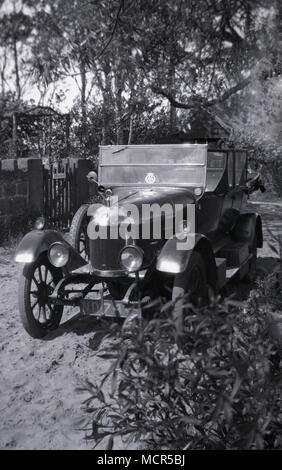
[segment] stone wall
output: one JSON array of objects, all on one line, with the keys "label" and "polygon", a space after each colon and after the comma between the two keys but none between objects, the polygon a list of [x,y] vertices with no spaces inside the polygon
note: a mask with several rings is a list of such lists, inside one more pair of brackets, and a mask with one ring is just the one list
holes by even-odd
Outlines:
[{"label": "stone wall", "polygon": [[36,217],[42,213],[43,209],[43,179],[42,162],[38,159],[7,159],[0,161],[0,243],[14,236],[27,230],[29,226]]}]

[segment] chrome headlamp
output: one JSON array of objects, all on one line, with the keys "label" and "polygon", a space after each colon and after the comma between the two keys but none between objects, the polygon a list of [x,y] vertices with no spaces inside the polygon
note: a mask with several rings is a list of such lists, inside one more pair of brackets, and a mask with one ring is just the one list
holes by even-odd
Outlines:
[{"label": "chrome headlamp", "polygon": [[61,268],[59,267],[64,267],[68,262],[70,258],[70,250],[68,246],[60,242],[54,242],[50,247],[48,251],[48,257],[51,264],[56,267]]},{"label": "chrome headlamp", "polygon": [[133,272],[137,271],[141,268],[143,261],[143,253],[142,249],[136,246],[128,246],[124,248],[123,248],[121,252],[120,253],[120,264],[122,268],[129,272]]}]

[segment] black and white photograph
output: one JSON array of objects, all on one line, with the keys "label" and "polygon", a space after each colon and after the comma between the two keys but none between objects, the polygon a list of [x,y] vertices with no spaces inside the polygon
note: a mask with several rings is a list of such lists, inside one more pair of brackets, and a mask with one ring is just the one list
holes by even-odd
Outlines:
[{"label": "black and white photograph", "polygon": [[0,0],[0,450],[92,450],[95,465],[113,465],[122,468],[151,465],[185,467],[195,451],[249,451],[282,450],[282,0],[239,0]]}]

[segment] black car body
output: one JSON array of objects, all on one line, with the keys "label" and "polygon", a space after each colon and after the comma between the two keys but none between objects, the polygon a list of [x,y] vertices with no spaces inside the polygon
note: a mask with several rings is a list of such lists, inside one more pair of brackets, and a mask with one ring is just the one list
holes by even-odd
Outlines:
[{"label": "black car body", "polygon": [[[248,193],[262,186],[258,175],[249,182],[247,176],[247,154],[245,150],[225,149],[210,150],[207,145],[191,144],[175,145],[111,146],[100,147],[99,169],[97,179],[94,172],[89,173],[89,181],[98,191],[101,201],[92,201],[78,209],[71,226],[69,244],[59,232],[39,227],[26,235],[19,245],[15,257],[17,261],[24,263],[19,292],[20,313],[25,327],[32,336],[40,337],[59,325],[64,305],[79,306],[82,314],[127,316],[132,309],[142,310],[148,308],[156,298],[172,299],[175,303],[175,309],[181,310],[184,294],[189,293],[194,302],[207,298],[209,290],[217,292],[235,275],[242,278],[254,272],[257,249],[263,244],[261,219],[258,214],[245,211],[244,207]],[[151,207],[168,207],[171,231],[167,237],[166,221],[167,213],[160,211],[156,214]],[[178,242],[193,239],[189,247],[179,249]],[[131,205],[140,214],[137,220],[128,211]],[[94,235],[103,225],[105,238]],[[153,229],[156,218],[159,232],[157,237]],[[115,226],[117,236],[111,237],[110,229]],[[145,225],[150,236],[142,236]],[[180,219],[176,211],[183,207]],[[115,210],[114,222],[109,216]],[[127,232],[118,231],[125,225]],[[132,224],[135,231],[132,237]]]}]

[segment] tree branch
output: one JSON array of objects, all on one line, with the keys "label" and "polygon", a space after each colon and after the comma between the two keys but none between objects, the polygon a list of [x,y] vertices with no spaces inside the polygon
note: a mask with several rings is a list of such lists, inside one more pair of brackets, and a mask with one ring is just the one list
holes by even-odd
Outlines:
[{"label": "tree branch", "polygon": [[116,17],[113,29],[111,33],[110,37],[107,42],[102,49],[97,55],[95,58],[95,60],[96,60],[101,57],[112,41],[115,34],[119,18],[121,11],[123,7],[124,0],[120,0],[120,2]]},{"label": "tree branch", "polygon": [[151,88],[152,92],[167,98],[172,105],[177,108],[184,109],[189,109],[193,107],[197,104],[199,105],[203,100],[203,99],[198,97],[194,97],[190,98],[189,102],[183,103],[182,103],[178,101],[168,92],[160,88],[153,86]]},{"label": "tree branch", "polygon": [[240,82],[236,85],[223,92],[223,94],[217,98],[210,100],[206,103],[207,106],[211,106],[215,104],[224,102],[225,101],[234,94],[235,94],[239,91],[245,88],[249,85],[251,81],[251,77],[249,77]]},{"label": "tree branch", "polygon": [[194,96],[190,98],[188,102],[182,103],[177,100],[168,92],[160,88],[153,86],[151,88],[153,92],[167,98],[172,105],[177,108],[184,109],[190,109],[197,106],[208,107],[212,106],[216,104],[221,103],[225,101],[234,94],[243,89],[247,87],[251,83],[251,78],[246,78],[240,82],[236,85],[223,92],[221,96],[210,100],[206,100],[202,97],[198,96]]}]

